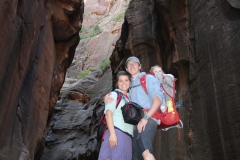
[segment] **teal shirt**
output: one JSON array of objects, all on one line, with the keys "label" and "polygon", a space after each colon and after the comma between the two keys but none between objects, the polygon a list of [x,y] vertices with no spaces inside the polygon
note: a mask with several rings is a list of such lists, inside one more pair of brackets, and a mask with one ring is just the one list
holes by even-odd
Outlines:
[{"label": "teal shirt", "polygon": [[[113,114],[112,114],[114,126],[118,128],[124,132],[126,132],[131,135],[133,136],[133,125],[125,123],[123,118],[122,113],[121,107],[124,106],[125,102],[126,101],[122,98],[117,108],[116,109],[117,93],[113,91],[112,93],[111,91],[111,96],[114,100],[112,102],[108,103],[105,105],[105,109],[104,114],[108,110],[112,111]],[[122,92],[121,90],[117,89],[116,89],[117,91]]]}]

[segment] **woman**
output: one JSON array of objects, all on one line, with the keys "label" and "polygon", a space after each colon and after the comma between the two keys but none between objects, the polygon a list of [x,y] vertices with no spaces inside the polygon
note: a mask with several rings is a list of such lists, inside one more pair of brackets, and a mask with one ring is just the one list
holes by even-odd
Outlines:
[{"label": "woman", "polygon": [[115,91],[111,92],[111,96],[114,100],[110,103],[105,104],[105,110],[104,112],[106,116],[107,126],[108,128],[105,134],[104,139],[101,146],[98,160],[131,160],[132,158],[132,144],[133,126],[129,124],[125,123],[122,114],[121,107],[128,101],[129,101],[128,93],[127,93],[130,86],[130,76],[127,72],[123,71],[120,71],[117,75],[117,84],[116,84],[118,89],[114,90],[122,93],[123,97],[118,106],[119,107],[116,106],[117,94]]}]

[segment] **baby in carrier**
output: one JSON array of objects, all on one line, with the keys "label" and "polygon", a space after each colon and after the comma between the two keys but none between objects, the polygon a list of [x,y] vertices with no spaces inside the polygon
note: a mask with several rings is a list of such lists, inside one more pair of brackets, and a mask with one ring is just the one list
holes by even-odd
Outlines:
[{"label": "baby in carrier", "polygon": [[165,93],[165,103],[163,102],[160,108],[163,113],[168,109],[168,112],[172,112],[173,110],[173,106],[172,99],[176,98],[175,97],[175,86],[172,85],[175,85],[175,80],[176,80],[172,74],[165,74],[160,66],[156,65],[152,67],[150,71],[150,74],[154,75],[160,82],[161,88],[162,88],[164,93]]}]

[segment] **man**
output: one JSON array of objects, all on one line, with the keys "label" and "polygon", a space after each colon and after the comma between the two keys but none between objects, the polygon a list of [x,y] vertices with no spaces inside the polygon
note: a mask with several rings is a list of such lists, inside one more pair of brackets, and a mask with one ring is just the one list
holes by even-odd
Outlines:
[{"label": "man", "polygon": [[[154,76],[150,75],[146,75],[146,85],[148,93],[144,91],[140,83],[140,78],[147,73],[141,71],[141,66],[140,62],[138,58],[133,56],[134,57],[129,57],[126,61],[125,65],[126,69],[131,75],[131,84],[129,92],[131,101],[135,102],[144,108],[144,116],[134,128],[133,146],[133,156],[132,160],[155,160],[153,153],[153,143],[155,135],[157,128],[157,126],[160,122],[155,119],[151,118],[151,117],[160,107],[163,100],[163,93],[160,87],[159,82]],[[108,98],[106,96],[105,100],[106,102]]]}]

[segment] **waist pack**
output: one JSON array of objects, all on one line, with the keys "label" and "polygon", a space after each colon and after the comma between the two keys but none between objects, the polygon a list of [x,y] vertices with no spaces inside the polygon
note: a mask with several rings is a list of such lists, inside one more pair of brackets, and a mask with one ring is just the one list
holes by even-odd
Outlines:
[{"label": "waist pack", "polygon": [[179,124],[180,120],[180,119],[179,115],[177,111],[168,112],[168,110],[163,113],[160,111],[158,111],[154,114],[157,115],[156,119],[158,116],[161,121],[161,123],[158,127],[158,129],[163,129],[167,130],[170,129],[171,126],[175,126]]},{"label": "waist pack", "polygon": [[163,112],[160,110],[156,111],[154,115],[152,115],[152,119],[153,118],[157,119],[161,121],[160,125],[158,125],[157,129],[162,129],[163,131],[167,131],[168,129],[177,127],[178,128],[183,128],[183,125],[181,119],[180,121],[180,117],[177,111],[174,110],[170,112],[169,113],[168,109],[164,112]]},{"label": "waist pack", "polygon": [[126,123],[134,125],[137,125],[140,120],[141,120],[144,115],[143,110],[142,112],[142,107],[136,103],[132,102],[129,102],[127,103],[121,108],[123,117],[125,122]]}]

